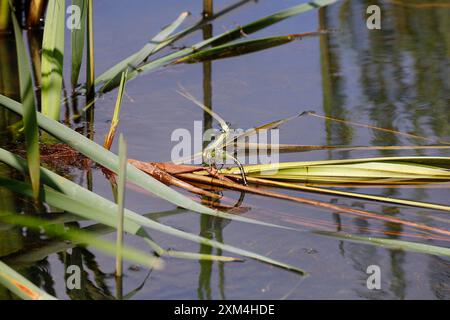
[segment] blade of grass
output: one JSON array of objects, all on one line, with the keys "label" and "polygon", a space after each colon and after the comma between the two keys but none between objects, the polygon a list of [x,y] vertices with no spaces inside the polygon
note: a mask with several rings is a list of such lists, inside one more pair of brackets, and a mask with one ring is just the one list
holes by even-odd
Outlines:
[{"label": "blade of grass", "polygon": [[[214,20],[254,0],[241,0],[221,10],[209,17],[202,19],[194,25],[185,29],[170,37],[168,37],[158,44],[146,58],[164,48],[197,30]],[[118,81],[113,81],[114,77],[114,73],[119,74],[121,69],[120,64],[123,68],[126,61],[123,61],[107,71],[109,71],[108,75],[105,73],[96,79],[96,85],[103,83],[105,84],[103,88],[98,93],[104,93],[113,89],[118,83]],[[131,60],[134,55],[124,60]]]},{"label": "blade of grass", "polygon": [[81,10],[80,23],[79,28],[75,28],[71,29],[71,48],[72,52],[71,75],[71,83],[73,89],[77,87],[79,76],[83,58],[85,42],[86,30],[87,4],[87,0],[72,0],[72,5],[78,6]]},{"label": "blade of grass", "polygon": [[[209,45],[216,46],[241,38],[245,34],[247,35],[265,28],[269,26],[299,14],[305,12],[325,6],[330,5],[338,0],[316,0],[310,2],[294,6],[263,18],[256,21],[209,39],[198,43],[190,47],[167,55],[132,70],[129,75],[129,80],[133,79],[140,74],[145,74],[169,63],[178,58],[188,55],[201,49]],[[97,80],[97,84],[105,83],[98,93],[102,94],[112,90],[119,85],[118,77],[114,79],[110,77],[103,77]],[[168,45],[199,28],[199,23],[175,35],[159,45],[159,49]],[[210,18],[214,19],[230,11],[226,9]],[[245,3],[245,0],[231,6],[230,9],[231,10]],[[152,52],[155,53],[157,49]],[[117,73],[121,72],[116,70]]]},{"label": "blade of grass", "polygon": [[62,80],[64,52],[65,11],[65,0],[49,0],[47,10],[45,21],[42,51],[42,90],[41,94],[42,106],[42,113],[51,119],[58,120],[60,115],[62,84]]},{"label": "blade of grass", "polygon": [[105,149],[110,150],[112,143],[114,139],[117,127],[119,123],[121,106],[123,96],[125,87],[126,79],[128,71],[126,70],[127,71],[123,72],[121,78],[118,92],[116,100],[114,112],[110,128],[103,145]]},{"label": "blade of grass", "polygon": [[318,31],[316,32],[310,32],[298,34],[293,34],[280,36],[276,36],[249,40],[216,46],[196,52],[173,62],[172,64],[187,63],[195,63],[209,61],[234,57],[252,53],[287,44],[295,40],[301,39],[305,37],[314,36],[327,33],[324,31]]},{"label": "blade of grass", "polygon": [[117,200],[118,212],[117,235],[116,262],[116,277],[122,277],[122,272],[123,264],[122,259],[123,235],[124,213],[125,192],[126,178],[127,154],[127,147],[126,142],[123,137],[123,135],[120,135],[119,140],[119,171],[117,183]]},{"label": "blade of grass", "polygon": [[325,165],[309,166],[279,170],[276,172],[264,171],[254,175],[256,176],[282,180],[309,181],[334,182],[354,180],[363,183],[370,181],[383,179],[396,181],[401,180],[427,179],[428,180],[444,180],[448,181],[450,178],[450,171],[436,167],[423,167],[423,165],[417,165],[397,164],[386,162],[375,163],[373,162],[365,162],[367,163],[355,164]]},{"label": "blade of grass", "polygon": [[[97,208],[91,203],[83,203],[73,197],[61,193],[45,185],[42,190],[41,200],[51,205],[60,209],[80,216],[87,219],[96,221],[114,228],[117,228],[116,220],[117,222],[117,207],[115,212],[106,214],[106,210],[103,208]],[[27,196],[31,196],[30,192],[31,190],[26,183],[15,180],[0,177],[0,185],[7,188],[12,191]],[[124,225],[125,230],[131,234],[138,234],[141,230],[141,226],[130,219],[126,219]],[[115,219],[111,220],[113,216]]]},{"label": "blade of grass", "polygon": [[[110,201],[46,169],[41,168],[41,176],[43,182],[52,188],[44,187],[43,190],[44,201],[54,206],[92,220],[114,227],[114,221],[117,221],[117,205]],[[308,275],[305,271],[301,269],[255,253],[182,231],[162,224],[140,215],[132,211],[125,209],[125,222],[124,227],[127,232],[137,235],[149,240],[150,239],[143,227],[145,227],[183,239],[197,243],[203,244],[266,263],[304,275]],[[5,150],[0,148],[0,160],[25,174],[27,167],[26,162],[13,154]],[[30,196],[30,188],[26,189],[26,184],[22,184],[13,191]],[[6,182],[4,186],[11,189],[14,186]],[[293,230],[286,227],[285,229]]]},{"label": "blade of grass", "polygon": [[[35,263],[44,259],[50,255],[66,251],[75,247],[81,243],[73,239],[70,242],[66,241],[62,241],[59,239],[53,239],[46,242],[40,245],[37,244],[24,252],[22,252],[10,256],[4,257],[4,262],[11,266],[18,267],[26,267],[35,264]],[[95,224],[81,229],[82,231],[91,233],[98,237],[109,234],[115,231],[115,228],[108,227],[102,224]]]},{"label": "blade of grass", "polygon": [[[410,178],[437,178],[448,179],[450,173],[447,168],[450,168],[450,157],[387,157],[365,158],[337,160],[311,161],[291,162],[268,164],[243,166],[247,174],[264,176],[268,178],[271,176],[275,178],[279,175],[281,179],[283,174],[286,176],[290,175],[294,179],[296,174],[300,179],[305,179],[312,170],[323,168],[326,174],[331,177],[338,176],[338,171],[339,167],[347,169],[340,176],[350,176],[353,169],[355,173],[353,177],[359,177],[363,178],[370,177],[391,177],[396,176]],[[222,169],[222,173],[239,174],[239,167]]]},{"label": "blade of grass", "polygon": [[[286,229],[284,227],[247,218],[216,211],[202,205],[190,199],[153,178],[128,163],[127,170],[127,179],[131,182],[153,194],[181,207],[200,213],[248,223]],[[118,157],[91,140],[58,122],[44,116],[37,112],[37,116],[38,124],[41,128],[60,140],[82,153],[89,158],[113,172],[117,174],[118,168]],[[17,113],[22,115],[22,108],[21,104],[7,97],[0,95],[0,104]]]},{"label": "blade of grass", "polygon": [[[150,62],[130,72],[128,80],[134,79],[136,76],[148,73],[177,59],[190,54],[207,46],[217,46],[240,38],[265,28],[279,22],[302,13],[335,3],[338,0],[315,0],[288,8],[277,13],[270,15],[248,24],[234,29],[209,39],[200,42],[189,47],[167,55]],[[104,92],[114,89],[114,87],[109,87],[104,90]]]},{"label": "blade of grass", "polygon": [[48,294],[36,286],[24,277],[14,270],[7,265],[0,261],[0,282],[7,288],[15,294],[21,298],[25,300],[56,300],[56,298]]},{"label": "blade of grass", "polygon": [[210,43],[213,46],[218,46],[240,38],[244,35],[248,35],[254,33],[267,27],[277,23],[305,12],[318,9],[325,6],[328,6],[336,2],[336,0],[314,0],[302,4],[296,5],[278,12],[262,18],[241,27],[236,28],[219,36]]},{"label": "blade of grass", "polygon": [[[126,209],[125,215],[135,222],[139,223],[143,226],[165,233],[188,240],[214,247],[237,254],[264,262],[276,266],[299,273],[303,275],[308,275],[305,271],[293,266],[279,262],[270,258],[205,238],[184,232],[153,221],[139,215]],[[47,187],[43,187],[42,193],[45,198],[42,200],[53,206],[87,217],[90,215],[97,215],[96,220],[111,220],[111,215],[116,216],[112,219],[117,219],[117,211],[109,212],[104,211],[100,213],[105,217],[100,217],[99,212],[93,206],[85,205],[78,201],[66,196]],[[31,188],[25,183],[0,177],[0,185],[13,191],[27,196],[31,196]],[[198,258],[205,259],[209,258],[214,259],[212,255],[204,256],[200,256],[193,253],[189,253],[174,251],[165,251],[163,255],[182,258]],[[141,236],[145,230],[141,229],[133,233]],[[149,238],[143,238],[148,244]],[[111,225],[111,221],[104,224]],[[102,204],[98,200],[97,205]],[[233,259],[233,261],[239,261],[239,259]]]},{"label": "blade of grass", "polygon": [[[126,71],[135,69],[149,57],[170,43],[167,40],[170,35],[181,25],[189,14],[188,12],[183,12],[177,19],[166,27],[153,38],[147,44],[134,54],[121,61],[96,78],[95,85],[105,84],[109,87],[116,87],[120,78],[120,74]],[[101,92],[104,92],[102,88]]]},{"label": "blade of grass", "polygon": [[37,198],[39,194],[40,180],[40,162],[39,139],[39,133],[36,116],[36,112],[35,99],[30,65],[25,45],[22,34],[22,31],[16,18],[13,10],[11,10],[11,18],[13,25],[16,40],[16,44],[20,88],[20,92],[23,108],[23,122],[26,144],[27,158],[29,170],[29,174],[33,188],[34,197]]},{"label": "blade of grass", "polygon": [[[80,244],[80,241],[72,239],[70,243],[58,240],[48,241],[42,246],[36,247],[16,255],[6,257],[5,262],[10,265],[19,266],[27,266],[36,262],[44,259],[49,255],[68,250]],[[242,261],[241,259],[223,256],[207,255],[198,255],[197,253],[183,252],[178,256],[179,251],[173,250],[165,250],[161,248],[156,253],[161,257],[171,257],[185,259],[194,259],[220,261],[229,262],[238,261]],[[116,231],[116,229],[102,224],[94,224],[80,229],[83,231],[98,237],[110,234]],[[61,218],[56,220],[54,219],[50,220],[49,223],[62,223],[74,221],[70,214],[64,213]],[[174,214],[171,212],[164,212],[160,213],[151,213],[143,216],[154,219],[154,216]],[[62,218],[65,216],[69,216],[66,218]]]},{"label": "blade of grass", "polygon": [[192,260],[212,261],[225,262],[242,262],[243,260],[241,259],[230,257],[213,255],[209,254],[193,253],[191,252],[177,251],[169,249],[168,251],[167,249],[167,256],[170,257],[180,258]]},{"label": "blade of grass", "polygon": [[448,248],[430,245],[393,239],[371,237],[367,237],[349,234],[343,234],[335,232],[321,231],[315,231],[314,234],[336,238],[342,239],[354,242],[367,244],[398,250],[402,250],[428,254],[442,256],[450,256],[450,248]]},{"label": "blade of grass", "polygon": [[320,193],[332,195],[363,199],[373,201],[378,201],[388,203],[418,207],[435,210],[450,211],[450,206],[442,205],[431,203],[400,199],[390,197],[386,197],[363,194],[352,192],[348,192],[330,189],[321,188],[308,186],[285,182],[275,181],[268,179],[263,179],[251,177],[247,177],[248,182],[253,183],[258,185],[262,185],[285,188],[304,191],[309,192]]},{"label": "blade of grass", "polygon": [[[67,228],[66,226],[59,224],[52,224],[45,220],[34,217],[23,215],[11,215],[6,217],[0,217],[0,221],[10,224],[17,225],[37,230],[43,230],[49,237],[56,237],[75,242],[81,245],[86,245],[94,248],[110,256],[115,257],[116,255],[116,245],[114,242],[105,240],[96,235],[91,232],[80,230]],[[121,253],[124,258],[130,261],[144,265],[149,268],[161,269],[163,265],[162,261],[158,258],[142,251],[128,246],[123,246]],[[11,179],[10,183],[14,183]]]}]

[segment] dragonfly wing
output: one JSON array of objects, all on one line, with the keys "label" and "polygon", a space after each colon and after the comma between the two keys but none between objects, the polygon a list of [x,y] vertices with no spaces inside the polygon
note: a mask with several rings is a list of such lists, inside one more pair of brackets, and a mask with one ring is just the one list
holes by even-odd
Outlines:
[{"label": "dragonfly wing", "polygon": [[300,117],[308,113],[306,112],[302,112],[302,113],[283,119],[275,121],[270,122],[255,128],[252,128],[248,130],[237,136],[229,138],[226,143],[225,146],[229,145],[247,137],[254,135],[263,130],[269,130],[277,128],[286,123],[290,121]]},{"label": "dragonfly wing", "polygon": [[201,108],[206,112],[212,116],[220,125],[223,131],[225,132],[229,131],[229,127],[225,121],[217,114],[209,108],[199,101],[192,95],[183,87],[180,84],[180,90],[176,91],[181,95],[194,103]]},{"label": "dragonfly wing", "polygon": [[179,159],[172,161],[170,161],[174,164],[195,164],[194,161],[202,158],[202,153],[198,153],[191,156]]}]

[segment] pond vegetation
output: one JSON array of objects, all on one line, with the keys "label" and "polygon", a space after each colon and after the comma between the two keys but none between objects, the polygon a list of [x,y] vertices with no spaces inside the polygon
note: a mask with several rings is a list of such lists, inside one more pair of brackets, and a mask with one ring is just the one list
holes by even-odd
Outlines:
[{"label": "pond vegetation", "polygon": [[[203,18],[189,26],[189,12],[182,12],[139,49],[99,74],[96,70],[96,54],[104,48],[94,45],[94,0],[33,0],[28,2],[0,0],[0,267],[0,299],[47,299],[131,299],[142,291],[151,273],[162,272],[177,260],[200,263],[197,299],[211,299],[212,264],[218,265],[219,287],[218,297],[225,298],[225,266],[240,263],[243,269],[252,259],[293,275],[300,286],[308,278],[317,277],[310,262],[277,254],[258,245],[245,246],[245,241],[224,241],[223,228],[231,223],[248,225],[245,230],[274,230],[273,236],[291,235],[283,245],[286,252],[296,248],[295,238],[337,242],[341,252],[345,242],[387,250],[395,262],[397,254],[410,253],[443,259],[433,261],[443,265],[431,279],[443,278],[435,297],[448,299],[449,276],[447,271],[450,239],[448,190],[450,179],[450,117],[448,99],[449,7],[437,2],[377,1],[387,8],[386,31],[367,34],[359,41],[360,31],[354,30],[357,17],[366,2],[319,0],[297,4],[214,35],[213,23],[221,17],[257,6],[253,1],[236,1],[215,13],[212,1],[203,1]],[[264,53],[272,53],[275,66],[282,59],[274,49],[293,45],[297,41],[316,37],[319,42],[323,101],[322,112],[300,108],[294,116],[272,118],[266,123],[252,123],[253,128],[236,137],[229,135],[231,127],[224,119],[235,118],[231,110],[228,114],[214,110],[212,100],[212,64],[225,59],[232,61]],[[123,117],[134,111],[125,106],[127,87],[133,83],[149,81],[148,74],[194,64],[202,66],[204,98],[202,102],[178,83],[173,93],[183,99],[187,110],[202,111],[204,131],[219,125],[222,134],[197,154],[205,165],[131,158],[129,142],[134,138],[120,127]],[[303,137],[290,144],[239,143],[244,139],[266,130],[313,121],[323,122],[326,144],[305,144]],[[82,269],[82,290],[54,289],[54,277],[49,270],[49,256],[64,266],[77,265]],[[318,16],[318,29],[266,36],[252,35],[294,17],[309,13]],[[244,164],[225,150],[230,144],[249,155],[263,148],[275,147],[290,160],[267,164]],[[365,104],[348,110],[345,91],[354,81],[346,72],[361,73],[361,91],[353,94],[368,97]],[[200,215],[200,232],[167,223],[166,219],[186,212]],[[150,200],[142,201],[151,213],[141,214],[128,199],[135,187]],[[67,32],[67,7],[71,4],[81,9],[77,28]],[[96,116],[109,119],[104,136],[95,137]],[[109,257],[105,265],[111,272],[103,273],[90,250]],[[134,269],[145,268],[150,271],[129,284],[126,276]],[[364,145],[356,138],[358,129],[372,131],[371,142]],[[94,191],[94,176],[110,186],[110,194]],[[264,204],[271,203],[270,212],[245,199],[246,195],[256,195]],[[158,212],[152,204],[156,197],[173,206],[170,210]],[[218,157],[232,160],[232,164],[220,167],[207,159]],[[106,100],[111,105],[112,115],[99,108]],[[86,184],[76,182],[74,172],[81,172]],[[202,40],[191,43],[192,35],[202,31]],[[394,45],[382,37],[395,37],[404,36]],[[367,119],[351,116],[363,110],[369,115]],[[416,18],[428,33],[414,29]],[[350,55],[361,63],[348,68]],[[115,294],[106,283],[107,279],[114,279]],[[420,196],[429,191],[439,192],[437,197]],[[346,45],[350,47],[351,55],[342,54]],[[184,241],[201,246],[198,251]],[[65,282],[69,276],[65,272],[59,281]],[[313,212],[303,216],[299,208]],[[191,41],[188,45],[177,47],[182,41]],[[406,295],[393,290],[398,299]],[[400,109],[401,102],[407,104],[408,110]],[[149,110],[149,116],[163,117]],[[286,202],[295,206],[283,209]],[[119,145],[117,154],[110,150]],[[429,62],[422,60],[429,52]],[[123,270],[123,260],[130,267]],[[181,297],[175,293],[166,297]]]}]

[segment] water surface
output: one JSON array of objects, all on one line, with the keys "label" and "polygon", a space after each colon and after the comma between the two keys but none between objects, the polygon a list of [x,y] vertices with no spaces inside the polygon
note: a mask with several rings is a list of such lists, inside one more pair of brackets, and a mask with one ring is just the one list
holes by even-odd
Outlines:
[{"label": "water surface", "polygon": [[[210,99],[212,108],[236,128],[248,128],[308,110],[327,116],[427,137],[436,141],[450,141],[449,74],[450,36],[449,32],[450,10],[447,6],[415,6],[416,2],[402,1],[376,1],[382,9],[382,30],[368,30],[365,26],[365,10],[372,1],[341,1],[325,9],[308,12],[275,25],[254,35],[258,37],[330,29],[338,31],[323,36],[303,39],[284,46],[240,57],[215,61],[208,66],[197,64],[171,66],[141,77],[127,84],[119,129],[128,139],[130,157],[145,161],[168,161],[174,143],[169,139],[176,128],[192,130],[194,121],[203,119],[202,111],[175,92],[180,84],[197,97]],[[414,241],[404,234],[412,232],[409,228],[290,202],[246,194],[241,206],[248,209],[244,216],[298,228],[300,232],[273,229],[204,216],[181,209],[129,186],[126,201],[127,207],[140,213],[163,212],[159,221],[177,228],[260,253],[307,270],[310,274],[308,278],[252,260],[229,264],[170,259],[163,270],[150,272],[143,268],[136,270],[127,263],[123,287],[125,294],[146,282],[133,299],[427,299],[450,299],[450,262],[448,258],[381,248],[314,235],[303,223],[309,219],[319,219],[328,230]],[[152,36],[184,10],[193,12],[186,25],[194,24],[200,17],[202,1],[128,1],[125,9],[123,0],[95,0],[95,40],[96,68],[98,74],[138,49]],[[49,255],[41,260],[12,265],[35,283],[61,299],[110,298],[115,296],[114,260],[89,248],[76,248]],[[424,145],[432,142],[306,116],[283,126],[280,132],[280,142],[305,145],[358,146]],[[448,220],[444,212],[376,203],[360,200],[286,191],[291,194],[390,215],[448,229]],[[217,34],[298,3],[292,0],[274,1],[265,0],[249,4],[215,21],[211,33]],[[446,150],[318,151],[281,155],[282,161],[356,158],[374,156],[414,155],[450,156]],[[18,228],[0,229],[0,254],[5,261],[11,261],[45,243],[36,232],[21,233]],[[361,188],[353,187],[346,190],[450,205],[447,186],[437,188]],[[1,92],[17,98],[18,86],[9,52],[14,50],[14,38],[1,36]],[[109,128],[114,107],[115,91],[98,100],[95,107],[94,140],[101,144]],[[99,169],[89,172],[69,167],[71,179],[112,200],[111,186]],[[1,188],[0,207],[2,211],[31,212],[49,211],[46,207],[36,208],[33,203]],[[226,254],[213,249],[152,232],[152,236],[165,247],[203,253]],[[83,289],[79,293],[65,290],[64,266],[75,262],[86,271]],[[366,268],[373,263],[381,267],[381,290],[368,290]],[[0,109],[0,146],[10,146],[13,139],[4,129],[13,116]],[[176,44],[188,45],[203,39],[201,30]],[[133,237],[126,237],[127,244],[146,249],[145,244]],[[420,240],[425,243],[448,247],[448,241]],[[238,201],[240,193],[223,191],[224,196]],[[230,5],[231,1],[214,1],[217,9]],[[4,299],[11,295],[0,287],[0,297]],[[0,166],[3,175],[13,174],[7,167]],[[211,92],[203,92],[205,81],[211,85]],[[291,223],[283,219],[288,214]]]}]

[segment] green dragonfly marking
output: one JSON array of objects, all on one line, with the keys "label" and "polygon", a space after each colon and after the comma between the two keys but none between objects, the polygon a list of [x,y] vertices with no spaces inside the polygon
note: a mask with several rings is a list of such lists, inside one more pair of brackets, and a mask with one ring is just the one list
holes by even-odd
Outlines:
[{"label": "green dragonfly marking", "polygon": [[239,168],[241,172],[243,182],[247,186],[247,181],[244,168],[240,161],[233,155],[229,152],[226,151],[226,148],[231,145],[237,146],[238,141],[242,141],[246,138],[257,134],[263,130],[269,130],[274,129],[292,120],[307,114],[309,112],[302,112],[296,115],[284,119],[273,121],[255,128],[249,129],[242,133],[235,135],[230,127],[225,120],[216,113],[199,101],[184,88],[180,85],[180,89],[176,91],[181,95],[194,103],[214,118],[220,126],[221,132],[216,138],[205,147],[201,153],[194,154],[193,156],[185,159],[181,159],[175,162],[178,163],[184,163],[202,157],[203,164],[205,164],[210,167],[216,167],[216,159],[231,159]]}]

